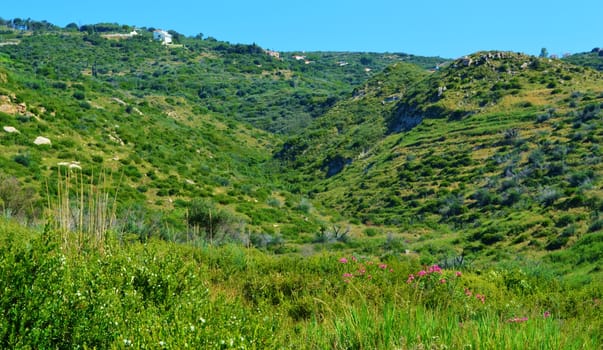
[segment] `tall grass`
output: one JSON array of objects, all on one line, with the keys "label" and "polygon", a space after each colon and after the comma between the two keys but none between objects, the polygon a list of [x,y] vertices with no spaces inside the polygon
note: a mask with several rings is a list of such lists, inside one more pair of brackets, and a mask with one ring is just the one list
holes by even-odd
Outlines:
[{"label": "tall grass", "polygon": [[430,309],[421,304],[405,307],[389,303],[371,307],[363,302],[356,305],[350,305],[332,318],[323,321],[313,320],[306,329],[305,338],[310,348],[317,349],[504,349],[598,349],[601,345],[601,338],[596,336],[596,332],[593,328],[586,334],[578,334],[577,329],[590,328],[578,325],[578,321],[546,317],[541,314],[530,314],[526,321],[516,322],[502,318],[497,312],[490,311],[475,319],[464,320],[452,309]]},{"label": "tall grass", "polygon": [[75,245],[76,250],[81,250],[85,240],[92,241],[97,249],[103,249],[105,245],[105,237],[107,232],[116,227],[117,190],[111,195],[109,189],[111,188],[108,179],[109,175],[104,169],[97,175],[92,174],[87,181],[81,170],[77,168],[59,167],[57,171],[57,196],[50,196],[47,182],[47,209],[51,226],[61,234],[63,247],[66,248],[70,245]]}]

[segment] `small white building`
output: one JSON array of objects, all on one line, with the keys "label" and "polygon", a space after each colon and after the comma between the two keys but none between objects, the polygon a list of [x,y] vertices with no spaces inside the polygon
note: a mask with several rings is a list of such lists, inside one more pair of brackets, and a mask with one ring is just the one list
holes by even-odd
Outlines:
[{"label": "small white building", "polygon": [[154,40],[156,40],[160,41],[165,45],[172,44],[172,35],[166,31],[162,30],[156,30],[153,32],[153,36]]},{"label": "small white building", "polygon": [[267,55],[277,59],[280,59],[280,53],[276,51],[269,50],[265,50],[265,52]]}]

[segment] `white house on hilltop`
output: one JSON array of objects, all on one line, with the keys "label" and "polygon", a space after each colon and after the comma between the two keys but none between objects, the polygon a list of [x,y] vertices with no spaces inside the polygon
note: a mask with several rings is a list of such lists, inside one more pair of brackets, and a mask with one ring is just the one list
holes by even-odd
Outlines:
[{"label": "white house on hilltop", "polygon": [[265,53],[269,56],[273,57],[277,59],[280,59],[280,53],[276,51],[270,50],[265,50]]},{"label": "white house on hilltop", "polygon": [[153,32],[153,36],[154,40],[156,40],[160,41],[165,45],[172,44],[172,35],[166,31],[162,30],[156,30]]}]

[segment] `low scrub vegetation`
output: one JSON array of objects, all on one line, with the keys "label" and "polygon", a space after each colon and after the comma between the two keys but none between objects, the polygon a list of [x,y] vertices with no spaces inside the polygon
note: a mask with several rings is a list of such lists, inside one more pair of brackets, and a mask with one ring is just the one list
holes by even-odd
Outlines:
[{"label": "low scrub vegetation", "polygon": [[124,243],[108,231],[101,250],[96,243],[83,244],[70,235],[66,241],[55,229],[31,230],[2,219],[0,223],[0,289],[0,346],[4,348],[161,348],[254,349],[277,348],[306,349],[415,348],[459,348],[594,349],[601,346],[601,293],[599,281],[572,287],[545,268],[519,262],[485,268],[470,266],[443,269],[437,265],[423,265],[413,255],[397,255],[382,259],[355,253],[342,255],[326,253],[305,257],[294,255],[274,256],[237,245],[211,246],[170,243],[153,239],[145,243]]}]

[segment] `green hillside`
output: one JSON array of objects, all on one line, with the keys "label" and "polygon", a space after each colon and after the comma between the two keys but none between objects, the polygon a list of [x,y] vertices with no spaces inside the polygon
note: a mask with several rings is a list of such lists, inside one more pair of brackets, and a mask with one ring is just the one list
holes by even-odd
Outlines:
[{"label": "green hillside", "polygon": [[[0,135],[3,188],[3,212],[30,221],[44,218],[43,210],[57,205],[52,202],[67,199],[73,213],[61,220],[66,227],[84,226],[84,218],[98,208],[85,208],[93,192],[107,194],[105,216],[116,216],[113,224],[121,231],[133,233],[142,238],[156,235],[175,240],[190,239],[190,230],[202,232],[219,230],[229,239],[282,249],[284,242],[305,244],[330,220],[314,208],[305,195],[282,184],[279,172],[270,159],[283,134],[297,132],[337,102],[350,96],[354,87],[393,62],[414,62],[425,67],[432,67],[446,60],[401,54],[315,52],[311,53],[273,53],[254,44],[232,44],[209,37],[186,37],[172,30],[173,45],[164,45],[153,39],[153,28],[138,28],[108,23],[60,28],[45,22],[28,21],[16,29],[5,20],[0,30],[0,121],[4,129]],[[38,146],[33,143],[40,135],[52,144]]]},{"label": "green hillside", "polygon": [[[270,52],[254,44],[232,44],[209,37],[186,37],[172,30],[174,45],[163,45],[152,40],[153,28],[135,28],[113,24],[82,25],[81,31],[54,28],[21,33],[6,28],[0,36],[0,42],[21,44],[1,46],[2,51],[24,64],[21,68],[39,76],[60,81],[75,79],[81,76],[91,76],[97,81],[103,81],[137,96],[162,95],[185,98],[195,105],[197,113],[215,113],[249,123],[257,127],[278,133],[291,133],[299,130],[341,98],[348,96],[354,86],[361,84],[365,79],[393,62],[404,61],[416,63],[431,68],[445,59],[420,57],[407,54],[341,53],[318,52],[306,53],[277,53],[280,57],[273,57]],[[137,34],[131,37],[114,35],[127,35],[135,29]]]},{"label": "green hillside", "polygon": [[563,58],[563,60],[574,64],[589,67],[601,71],[603,70],[603,51],[599,48],[595,48],[588,52],[580,53],[571,55]]},{"label": "green hillside", "polygon": [[[367,225],[386,226],[380,231],[396,235],[423,254],[444,258],[462,254],[509,258],[520,251],[530,254],[569,246],[601,230],[603,197],[601,190],[603,168],[601,164],[603,81],[601,73],[555,60],[543,59],[509,52],[483,52],[452,62],[437,72],[412,74],[400,65],[384,71],[395,76],[400,85],[390,89],[377,78],[367,85],[367,90],[348,102],[340,103],[301,134],[290,139],[278,154],[276,159],[297,170],[293,182],[310,184],[307,189],[315,199]],[[386,91],[379,102],[376,97],[382,88]],[[394,103],[388,102],[389,95],[400,99]]]},{"label": "green hillside", "polygon": [[[215,54],[219,51],[203,48],[165,47],[151,40],[149,32],[126,40],[112,41],[99,35],[62,30],[18,33],[8,30],[20,44],[1,46],[0,70],[2,107],[0,117],[3,125],[17,132],[2,131],[0,161],[4,178],[17,177],[19,184],[7,183],[3,205],[13,216],[42,217],[40,211],[23,213],[10,196],[11,186],[38,193],[32,201],[42,204],[58,198],[67,173],[87,191],[89,184],[103,182],[106,186],[93,189],[108,193],[117,203],[121,228],[144,237],[155,235],[181,240],[185,222],[199,224],[190,219],[191,200],[207,199],[216,212],[224,209],[233,234],[244,235],[246,231],[275,234],[273,226],[277,221],[297,232],[318,229],[316,220],[307,221],[307,214],[291,208],[298,206],[301,197],[281,193],[265,163],[278,138],[224,114],[212,111],[199,99],[198,92],[204,81],[215,83],[215,77],[206,77],[197,59],[205,50]],[[33,142],[39,135],[49,139],[52,144],[36,146]],[[199,80],[185,72],[192,63]],[[207,46],[232,46],[208,40]],[[83,193],[76,183],[73,192]],[[219,64],[226,60],[216,58]]]},{"label": "green hillside", "polygon": [[273,52],[252,44],[233,44],[200,35],[191,38],[170,30],[173,42],[165,45],[153,38],[154,29],[106,23],[60,28],[45,21],[0,20],[0,348],[301,349],[601,349],[603,281],[603,73],[597,70],[594,52],[559,60],[498,51],[475,53],[456,61],[398,53]]}]

